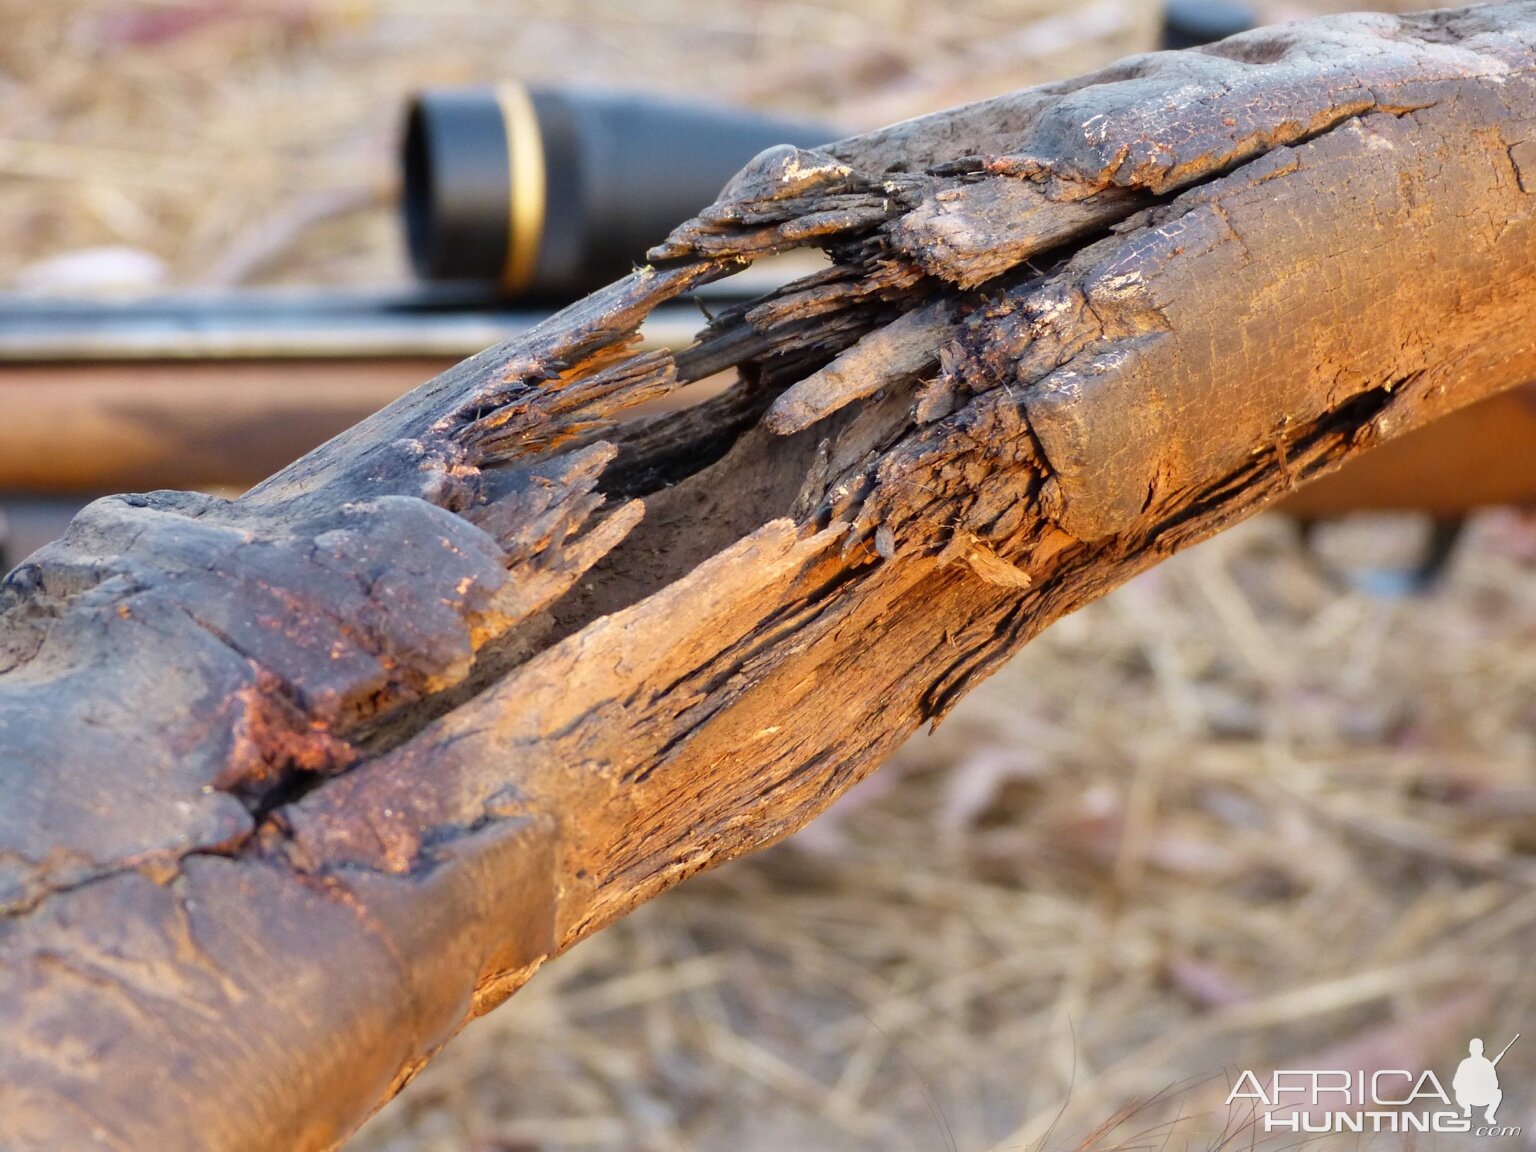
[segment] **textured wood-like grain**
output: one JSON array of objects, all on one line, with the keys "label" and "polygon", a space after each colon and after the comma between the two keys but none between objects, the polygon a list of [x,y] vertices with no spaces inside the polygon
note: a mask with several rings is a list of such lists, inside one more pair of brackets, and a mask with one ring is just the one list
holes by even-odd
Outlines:
[{"label": "textured wood-like grain", "polygon": [[[5,582],[0,607],[0,1147],[324,1149],[342,1138],[474,1014],[510,995],[548,957],[691,873],[772,841],[803,823],[1047,624],[1165,556],[1412,425],[1536,376],[1536,3],[1405,18],[1349,17],[1254,33],[1201,52],[1137,58],[1102,73],[806,152],[766,152],[631,278],[430,383],[233,502],[168,493],[103,500]],[[811,242],[828,248],[835,266],[717,319],[688,351],[635,355],[632,336],[649,307],[768,251]],[[732,365],[741,383],[700,408],[623,426],[622,410]]]}]

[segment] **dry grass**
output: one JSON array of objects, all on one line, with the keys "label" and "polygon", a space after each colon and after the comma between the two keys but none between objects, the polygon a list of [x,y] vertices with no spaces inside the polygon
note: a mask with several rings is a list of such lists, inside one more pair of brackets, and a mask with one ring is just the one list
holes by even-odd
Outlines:
[{"label": "dry grass", "polygon": [[[0,282],[13,279],[38,257],[98,245],[127,245],[161,257],[177,283],[222,283],[254,278],[306,282],[390,280],[405,275],[388,203],[394,182],[393,143],[404,93],[423,85],[492,81],[512,74],[543,82],[601,82],[721,96],[806,113],[830,114],[855,127],[913,114],[946,99],[978,96],[1089,68],[1147,42],[1150,10],[1134,0],[1089,0],[1071,20],[1054,16],[1057,0],[988,0],[957,18],[945,7],[909,0],[840,0],[836,2],[629,0],[151,0],[0,0],[7,35],[0,44],[0,215],[17,239],[0,252]],[[329,207],[337,215],[320,227],[298,228]]]},{"label": "dry grass", "polygon": [[[553,963],[508,1006],[473,1026],[352,1145],[366,1151],[917,1149],[1214,1146],[1253,1135],[1219,1105],[1237,1068],[1433,1066],[1446,1080],[1469,1035],[1536,1034],[1536,529],[1512,513],[1481,517],[1445,581],[1423,599],[1378,599],[1331,584],[1280,519],[1259,520],[1170,563],[1054,628],[954,713],[794,841],[688,884]],[[1088,68],[1146,42],[1150,6],[1135,0],[978,0],[958,10],[910,0],[620,2],[427,0],[2,0],[8,36],[0,46],[1,281],[65,250],[125,244],[164,260],[168,282],[381,281],[403,276],[389,215],[391,144],[401,93],[416,85],[518,74],[697,90],[867,122]],[[1505,1061],[1505,1121],[1536,1129],[1536,1043],[1521,1043]]]}]

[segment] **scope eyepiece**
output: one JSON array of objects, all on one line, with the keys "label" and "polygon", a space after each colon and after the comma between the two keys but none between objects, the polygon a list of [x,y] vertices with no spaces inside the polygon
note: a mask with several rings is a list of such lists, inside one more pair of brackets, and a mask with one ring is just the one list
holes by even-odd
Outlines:
[{"label": "scope eyepiece", "polygon": [[1212,43],[1257,27],[1257,16],[1252,6],[1239,0],[1165,0],[1160,47],[1164,49],[1186,49]]},{"label": "scope eyepiece", "polygon": [[416,96],[409,107],[403,143],[404,193],[402,209],[409,252],[417,275],[429,281],[474,281],[512,297],[570,299],[621,277],[674,227],[711,202],[725,182],[757,152],[779,143],[812,148],[839,135],[825,125],[777,119],[738,109],[701,106],[643,94],[593,90],[508,86],[429,90]]}]

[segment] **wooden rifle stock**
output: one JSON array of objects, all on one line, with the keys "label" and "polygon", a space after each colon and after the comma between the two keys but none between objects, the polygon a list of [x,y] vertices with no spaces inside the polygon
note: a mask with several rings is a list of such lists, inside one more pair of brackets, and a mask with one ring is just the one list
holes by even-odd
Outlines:
[{"label": "wooden rifle stock", "polygon": [[[415,354],[381,356],[360,354],[319,358],[124,359],[65,362],[0,361],[0,493],[90,496],[105,492],[181,488],[240,492],[456,363],[458,358]],[[1365,510],[1417,510],[1444,517],[1497,505],[1536,506],[1536,386],[1502,392],[1427,425],[1300,487],[1276,506],[1300,517],[1327,517]],[[681,397],[660,400],[654,410],[681,406]]]}]

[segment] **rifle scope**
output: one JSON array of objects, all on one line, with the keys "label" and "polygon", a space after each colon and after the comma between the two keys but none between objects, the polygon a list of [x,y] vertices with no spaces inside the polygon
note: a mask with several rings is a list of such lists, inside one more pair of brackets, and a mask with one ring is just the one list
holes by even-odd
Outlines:
[{"label": "rifle scope", "polygon": [[1218,41],[1254,28],[1257,24],[1257,16],[1251,5],[1237,0],[1169,0],[1165,3],[1160,45],[1164,49],[1187,49]]},{"label": "rifle scope", "polygon": [[813,148],[839,136],[827,125],[779,119],[728,107],[693,105],[642,93],[508,86],[429,90],[417,95],[409,106],[403,145],[404,188],[403,215],[409,252],[417,275],[426,280],[474,282],[515,298],[574,298],[623,275],[675,226],[707,205],[735,172],[762,149],[784,143]]}]

